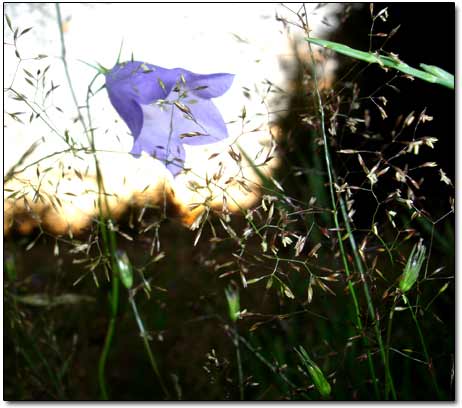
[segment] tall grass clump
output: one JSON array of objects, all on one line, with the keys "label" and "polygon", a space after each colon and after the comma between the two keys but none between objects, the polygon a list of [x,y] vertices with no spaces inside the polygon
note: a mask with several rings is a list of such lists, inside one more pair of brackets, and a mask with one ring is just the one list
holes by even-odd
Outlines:
[{"label": "tall grass clump", "polygon": [[[83,65],[82,69],[97,69],[82,101],[78,99],[68,58],[60,5],[54,8],[61,53],[56,61],[43,54],[22,57],[21,40],[36,28],[22,28],[6,13],[6,43],[17,60],[16,74],[5,86],[6,117],[28,129],[36,121],[42,122],[45,137],[57,136],[65,147],[38,159],[32,156],[40,144],[33,144],[4,176],[6,230],[4,262],[5,399],[10,400],[358,400],[454,400],[454,187],[447,152],[439,150],[440,139],[446,136],[431,100],[405,102],[405,95],[433,89],[449,104],[453,103],[453,78],[443,63],[416,65],[389,46],[405,22],[385,6],[371,5],[363,46],[311,38],[309,10],[286,5],[292,19],[278,18],[282,26],[304,33],[297,48],[298,67],[287,92],[263,78],[269,94],[288,102],[288,110],[272,128],[271,148],[266,156],[252,155],[239,145],[239,136],[227,152],[240,170],[223,185],[220,172],[187,186],[203,193],[204,200],[191,206],[196,215],[189,227],[182,225],[165,181],[160,189],[161,199],[136,200],[151,189],[148,184],[121,212],[115,204],[121,198],[107,187],[96,141],[108,132],[95,126],[94,98],[104,92],[104,67]],[[47,213],[65,211],[57,186],[71,178],[84,185],[92,170],[95,176],[91,191],[93,212],[87,225],[77,231],[70,223],[60,233],[49,227]],[[231,185],[261,198],[249,208],[232,194]],[[337,52],[346,56],[335,79],[324,69],[329,59],[338,59]],[[58,104],[63,91],[73,103],[72,112],[64,112]],[[60,84],[48,76],[57,69],[64,70],[65,82]],[[244,128],[251,114],[244,103],[239,120]],[[87,172],[67,160],[69,156],[87,165]],[[272,172],[264,166],[274,159],[282,163]],[[354,10],[347,7],[341,17],[347,22]],[[259,97],[266,107],[266,95],[252,94],[250,99]],[[218,195],[223,204],[211,205]],[[24,176],[32,168],[34,180]],[[122,45],[116,62],[122,61]]]}]

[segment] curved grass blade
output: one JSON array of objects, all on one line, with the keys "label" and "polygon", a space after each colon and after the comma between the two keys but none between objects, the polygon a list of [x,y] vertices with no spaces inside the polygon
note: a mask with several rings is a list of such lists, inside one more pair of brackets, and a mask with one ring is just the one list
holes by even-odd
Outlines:
[{"label": "curved grass blade", "polygon": [[431,83],[435,83],[454,90],[454,76],[437,67],[423,64],[419,64],[425,71],[414,68],[403,62],[396,57],[385,56],[377,53],[367,52],[361,51],[339,43],[315,38],[306,38],[307,41],[317,45],[325,47],[347,56],[370,63],[374,63],[403,72],[403,73],[426,81]]}]

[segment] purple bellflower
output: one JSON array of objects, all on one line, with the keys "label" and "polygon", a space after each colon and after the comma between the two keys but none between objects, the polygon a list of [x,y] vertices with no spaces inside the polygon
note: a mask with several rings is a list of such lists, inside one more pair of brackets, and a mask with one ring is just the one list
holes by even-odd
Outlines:
[{"label": "purple bellflower", "polygon": [[163,162],[169,171],[175,176],[182,170],[185,158],[184,144],[193,145],[202,145],[217,142],[228,137],[226,125],[220,113],[211,100],[224,94],[230,88],[235,75],[222,73],[206,75],[199,75],[181,68],[169,69],[141,62],[133,61],[118,64],[106,74],[106,86],[111,103],[128,126],[134,139],[133,147],[130,153],[139,158],[142,150]]}]

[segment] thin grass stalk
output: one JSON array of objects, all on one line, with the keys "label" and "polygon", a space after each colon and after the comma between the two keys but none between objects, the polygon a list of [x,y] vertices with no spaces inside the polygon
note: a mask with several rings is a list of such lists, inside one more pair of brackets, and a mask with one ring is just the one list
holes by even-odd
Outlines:
[{"label": "thin grass stalk", "polygon": [[98,200],[99,230],[100,228],[103,244],[103,250],[107,259],[110,259],[112,273],[111,286],[111,293],[110,318],[103,348],[100,357],[98,367],[98,376],[101,395],[101,399],[108,400],[109,398],[105,378],[105,368],[115,329],[119,300],[119,280],[116,259],[116,248],[117,246],[115,234],[112,229],[108,229],[104,217],[101,196],[105,196],[105,206],[110,220],[111,216],[105,191],[101,172],[96,152],[94,141],[94,135],[91,123],[90,109],[88,104],[89,100],[89,96],[87,92],[87,110],[90,129],[88,130],[84,119],[80,112],[80,109],[72,83],[66,58],[66,52],[60,7],[59,3],[56,3],[57,18],[61,42],[61,57],[63,62],[68,83],[77,111],[79,120],[90,143],[95,163],[98,187]]},{"label": "thin grass stalk", "polygon": [[353,254],[357,268],[360,274],[369,313],[373,321],[374,329],[379,348],[382,361],[385,369],[386,381],[389,385],[391,389],[392,395],[395,400],[397,399],[392,377],[387,363],[386,354],[379,323],[370,293],[369,287],[366,279],[364,267],[362,263],[354,236],[349,221],[346,205],[344,199],[339,194],[339,201],[342,214]]},{"label": "thin grass stalk", "polygon": [[[157,377],[160,385],[167,399],[169,398],[169,393],[160,373],[159,369],[150,345],[148,335],[144,329],[144,326],[138,312],[134,299],[130,297],[129,299],[138,325],[140,329],[144,347],[149,359],[151,366]],[[98,186],[101,186],[98,191],[104,191],[104,187],[101,172],[96,154],[90,110],[90,103],[89,99],[92,85],[100,74],[99,72],[92,80],[89,85],[87,95],[86,104],[88,111],[88,120],[90,128],[90,142],[95,158],[97,173]],[[116,239],[114,231],[110,230],[111,251],[111,255],[113,270],[117,270],[118,266],[115,260],[117,247],[116,243]],[[100,222],[103,238],[103,242],[107,242],[107,227],[100,213]],[[101,372],[100,379],[100,384],[104,385],[104,373],[105,359],[103,359],[104,355],[102,354],[100,360],[100,368]],[[106,195],[104,195],[106,208],[109,214],[109,218],[111,219],[110,211]],[[101,200],[101,194],[99,194],[99,208],[102,208],[100,200]],[[119,280],[118,274],[116,272],[115,280]],[[103,353],[106,348],[106,344],[103,350]],[[110,347],[110,343],[108,343],[107,347]],[[108,333],[110,328],[108,327]]]},{"label": "thin grass stalk", "polygon": [[237,364],[238,370],[238,378],[239,384],[240,400],[243,401],[244,399],[244,391],[243,372],[239,342],[239,336],[238,332],[237,325],[238,324],[234,323],[234,338],[233,342],[235,347]]},{"label": "thin grass stalk", "polygon": [[107,259],[110,259],[112,273],[111,282],[111,292],[110,319],[107,330],[104,345],[100,357],[98,367],[98,376],[100,388],[101,399],[105,400],[109,399],[105,378],[105,369],[115,330],[119,300],[119,279],[118,268],[116,260],[116,252],[117,246],[115,234],[112,229],[108,229],[104,217],[103,212],[102,195],[104,196],[106,209],[108,212],[109,221],[111,217],[110,211],[105,191],[101,172],[95,149],[93,132],[90,128],[91,138],[91,144],[96,167],[98,190],[98,209],[99,227],[103,242],[103,250]]},{"label": "thin grass stalk", "polygon": [[[395,307],[397,299],[395,296],[392,306],[390,310],[388,321],[386,339],[386,344],[385,348],[386,352],[386,369],[389,370],[390,368],[390,363],[389,354],[391,343],[391,333],[394,314]],[[386,382],[385,387],[385,399],[388,399],[391,388],[389,382]]]},{"label": "thin grass stalk", "polygon": [[100,395],[102,400],[108,400],[109,396],[106,384],[105,377],[105,372],[106,364],[111,346],[115,328],[117,315],[119,295],[119,281],[117,277],[115,277],[116,273],[113,273],[112,281],[111,296],[111,305],[110,307],[111,315],[107,330],[104,344],[103,349],[100,356],[98,367],[98,377],[100,389]]},{"label": "thin grass stalk", "polygon": [[[389,385],[392,391],[393,398],[397,400],[392,377],[387,363],[385,350],[379,324],[366,279],[363,265],[359,253],[354,236],[352,232],[346,207],[343,197],[339,193],[338,198],[342,215],[350,243],[357,268],[360,274],[363,285],[364,292],[369,312],[373,320],[376,337],[379,345],[380,353],[385,369],[386,381]],[[337,210],[335,199],[333,183],[333,177],[336,178],[334,169],[331,163],[329,150],[327,143],[327,138],[325,130],[325,124],[324,111],[322,103],[322,99],[319,90],[315,66],[313,64],[313,78],[315,83],[315,87],[317,102],[319,106],[321,125],[321,129],[323,138],[326,164],[328,171],[330,191],[334,210],[334,218],[336,218]],[[306,10],[304,5],[306,27],[306,31],[309,39],[309,29]],[[314,57],[310,41],[308,41],[309,50],[312,61],[314,61]],[[338,236],[340,236],[338,221],[336,225],[338,232]],[[371,356],[368,353],[368,358]]]},{"label": "thin grass stalk", "polygon": [[139,314],[134,297],[131,292],[129,296],[129,301],[131,305],[134,315],[140,331],[140,335],[143,340],[143,344],[148,355],[151,366],[158,379],[162,389],[167,399],[169,398],[169,393],[166,387],[161,375],[155,358],[149,343],[149,335],[146,331],[142,320]]},{"label": "thin grass stalk", "polygon": [[432,383],[434,387],[438,397],[440,400],[444,400],[445,397],[438,384],[429,354],[426,344],[425,339],[416,315],[406,295],[403,292],[402,297],[404,301],[408,306],[417,329],[419,337],[422,347],[426,361],[427,365],[431,375]]},{"label": "thin grass stalk", "polygon": [[[237,339],[241,343],[264,365],[274,374],[290,387],[293,391],[297,389],[297,386],[287,378],[285,374],[272,364],[260,354],[258,350],[253,347],[245,338],[239,335],[239,333],[229,327],[228,328]],[[307,399],[309,399],[307,395]]]},{"label": "thin grass stalk", "polygon": [[244,392],[243,371],[241,358],[239,344],[239,338],[237,321],[240,316],[240,298],[238,290],[233,288],[232,286],[228,286],[225,290],[225,294],[228,305],[228,309],[229,317],[232,323],[234,328],[232,338],[233,345],[235,349],[236,355],[236,361],[238,372],[238,380],[240,400],[243,401],[244,399]]},{"label": "thin grass stalk", "polygon": [[[377,399],[380,399],[380,395],[373,360],[369,348],[369,342],[363,332],[363,327],[361,319],[358,300],[355,289],[351,281],[351,275],[347,258],[340,231],[340,224],[338,218],[338,211],[334,189],[333,168],[329,151],[327,137],[325,129],[325,119],[324,110],[322,104],[322,99],[319,90],[317,78],[316,68],[313,64],[313,78],[315,86],[315,98],[319,108],[320,124],[324,147],[325,159],[329,182],[329,188],[333,213],[334,222],[337,232],[339,247],[348,281],[348,286],[354,305],[356,316],[356,320],[359,331],[362,337],[367,350],[367,356],[369,367],[371,373],[375,394]],[[309,51],[312,59],[314,61],[313,51],[310,43],[308,42]]]},{"label": "thin grass stalk", "polygon": [[66,59],[66,50],[64,38],[63,25],[61,13],[60,8],[60,3],[55,4],[56,9],[59,28],[61,47],[61,57],[64,63],[65,73],[70,90],[73,100],[77,110],[78,118],[83,127],[85,132],[87,131],[85,123],[81,114],[80,109],[77,98],[75,92],[73,88],[68,66]]},{"label": "thin grass stalk", "polygon": [[[57,394],[52,393],[51,389],[46,391],[55,398],[63,400],[67,398],[66,397],[57,379],[54,374],[54,370],[52,370],[47,361],[37,347],[34,340],[27,344],[29,345],[33,353],[37,357],[40,359],[48,375],[50,380],[53,384],[56,389]],[[21,353],[24,359],[28,364],[30,368],[37,378],[42,378],[42,375],[36,369],[37,364],[34,358],[27,352],[25,347],[21,347]],[[44,385],[45,388],[49,388],[47,387]],[[18,342],[17,344],[22,344]]]}]

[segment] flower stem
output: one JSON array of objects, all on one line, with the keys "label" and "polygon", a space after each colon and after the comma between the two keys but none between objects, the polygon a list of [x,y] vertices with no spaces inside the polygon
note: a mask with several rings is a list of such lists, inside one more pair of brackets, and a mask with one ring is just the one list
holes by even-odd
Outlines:
[{"label": "flower stem", "polygon": [[107,330],[104,344],[102,352],[100,356],[98,368],[98,376],[100,388],[101,398],[103,400],[108,400],[109,397],[105,380],[105,369],[108,356],[110,350],[115,329],[115,325],[117,316],[118,305],[119,295],[119,280],[117,274],[113,272],[112,280],[111,303],[111,315],[109,323]]},{"label": "flower stem", "polygon": [[[108,228],[104,217],[102,197],[104,197],[104,207],[107,212],[109,221],[111,218],[110,210],[106,195],[101,171],[96,153],[89,103],[89,88],[87,94],[87,107],[89,131],[85,120],[81,114],[79,104],[72,83],[66,58],[66,50],[62,25],[62,20],[59,2],[56,3],[56,8],[61,44],[61,55],[69,88],[78,113],[78,118],[89,141],[93,155],[95,164],[98,188],[98,206],[99,226],[102,238],[104,255],[110,262],[112,272],[110,306],[110,318],[103,348],[100,356],[98,368],[98,377],[101,394],[101,398],[105,400],[109,399],[107,388],[105,381],[105,368],[115,329],[119,299],[119,282],[118,269],[116,259],[116,251],[117,245],[115,233],[112,228]],[[92,80],[91,85],[99,74]]]}]

